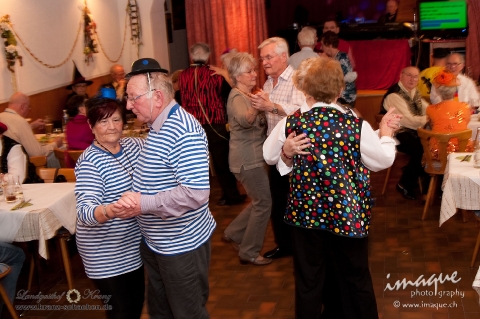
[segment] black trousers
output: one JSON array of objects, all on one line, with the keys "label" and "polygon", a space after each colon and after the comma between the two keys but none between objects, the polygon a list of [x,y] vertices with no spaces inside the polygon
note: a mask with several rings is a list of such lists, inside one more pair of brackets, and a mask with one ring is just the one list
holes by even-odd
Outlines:
[{"label": "black trousers", "polygon": [[[206,133],[209,145],[210,159],[212,161],[214,169],[222,191],[222,197],[228,200],[232,200],[236,199],[240,196],[238,191],[236,178],[231,172],[229,168],[228,155],[229,157],[229,133],[226,129],[225,124],[212,124],[212,128],[208,124],[203,126]],[[218,134],[219,134],[227,139],[222,138]]]},{"label": "black trousers", "polygon": [[291,227],[284,223],[283,219],[286,212],[287,203],[290,186],[289,177],[288,175],[281,176],[275,165],[270,165],[269,176],[270,187],[272,200],[271,220],[275,241],[279,248],[286,251],[291,251],[292,247],[290,231]]},{"label": "black trousers", "polygon": [[100,295],[110,295],[111,299],[106,304],[111,305],[112,310],[106,312],[108,319],[131,319],[140,318],[142,311],[144,301],[145,289],[144,267],[142,265],[140,268],[128,273],[113,277],[101,279],[94,279],[92,280],[96,286],[100,291]]},{"label": "black trousers", "polygon": [[397,150],[410,156],[410,160],[404,168],[399,182],[405,187],[409,190],[413,191],[417,183],[418,179],[424,172],[423,168],[421,164],[422,159],[423,155],[423,148],[419,137],[416,131],[412,130],[401,132],[396,135],[396,137],[401,144],[397,146]]},{"label": "black trousers", "polygon": [[[299,227],[290,226],[292,235],[295,282],[295,309],[296,319],[377,319],[378,315],[372,280],[368,265],[368,238],[351,238],[335,235],[329,231],[307,229]],[[322,314],[322,304],[325,306]]]}]

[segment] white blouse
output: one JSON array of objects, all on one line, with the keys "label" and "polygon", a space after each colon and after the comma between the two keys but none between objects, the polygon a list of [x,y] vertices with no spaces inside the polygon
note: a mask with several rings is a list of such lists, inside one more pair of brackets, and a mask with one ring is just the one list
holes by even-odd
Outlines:
[{"label": "white blouse", "polygon": [[[391,137],[384,136],[380,138],[378,130],[375,132],[367,121],[363,121],[361,133],[360,146],[361,159],[364,165],[372,171],[376,172],[387,168],[391,166],[395,158],[396,146],[395,140]],[[277,165],[277,168],[281,175],[285,175],[291,172],[292,168],[286,165],[281,158],[281,150],[286,140],[285,130],[287,117],[285,117],[277,124],[268,137],[263,146],[263,155],[266,162],[270,165]],[[329,104],[317,102],[311,107],[330,107],[340,111],[346,113],[343,108],[333,103]],[[301,113],[306,112],[311,109],[305,102],[301,107]]]}]

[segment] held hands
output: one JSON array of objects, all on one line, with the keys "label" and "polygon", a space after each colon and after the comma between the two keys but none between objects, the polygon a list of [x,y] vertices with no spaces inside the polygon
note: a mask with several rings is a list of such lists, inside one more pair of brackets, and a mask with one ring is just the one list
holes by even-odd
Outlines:
[{"label": "held hands", "polygon": [[291,157],[295,155],[308,155],[311,153],[305,149],[311,146],[310,139],[304,133],[297,135],[294,131],[288,135],[283,147],[283,150],[286,156]]},{"label": "held hands", "polygon": [[263,90],[258,90],[260,91],[255,94],[249,94],[249,96],[252,102],[252,107],[260,111],[270,112],[274,108],[274,104],[270,101],[269,96],[269,94],[264,92]]},{"label": "held hands", "polygon": [[117,202],[113,204],[111,209],[115,216],[115,217],[124,219],[133,217],[137,216],[141,214],[140,193],[130,192],[125,192],[122,196]]},{"label": "held hands", "polygon": [[395,108],[393,107],[389,109],[389,110],[383,117],[379,125],[380,135],[381,136],[379,137],[386,136],[392,137],[394,133],[402,127],[400,123],[401,118],[402,120],[402,115],[400,114],[395,114]]}]

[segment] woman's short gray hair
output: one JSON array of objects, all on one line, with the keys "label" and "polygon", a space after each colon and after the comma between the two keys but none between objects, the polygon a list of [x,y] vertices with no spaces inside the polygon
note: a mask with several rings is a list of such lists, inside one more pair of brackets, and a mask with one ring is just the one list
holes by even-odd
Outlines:
[{"label": "woman's short gray hair", "polygon": [[197,43],[193,45],[192,45],[189,50],[190,54],[190,58],[194,61],[198,61],[207,62],[209,58],[210,54],[210,47],[205,43]]},{"label": "woman's short gray hair", "polygon": [[457,87],[455,86],[439,86],[437,89],[438,92],[442,99],[443,100],[449,100],[453,99],[455,94],[457,90]]},{"label": "woman's short gray hair", "polygon": [[228,66],[231,60],[238,52],[236,49],[231,49],[229,52],[222,54],[220,58],[225,68],[228,68]]},{"label": "woman's short gray hair", "polygon": [[241,52],[236,54],[235,54],[230,61],[230,62],[227,68],[230,78],[235,86],[237,83],[236,77],[245,72],[251,63],[255,66],[256,62],[255,58],[250,54],[245,52]]},{"label": "woman's short gray hair", "polygon": [[288,60],[289,54],[289,52],[288,45],[285,39],[278,37],[272,37],[263,41],[258,47],[258,49],[261,49],[266,46],[270,44],[275,44],[275,52],[279,55],[283,53],[285,53]]}]

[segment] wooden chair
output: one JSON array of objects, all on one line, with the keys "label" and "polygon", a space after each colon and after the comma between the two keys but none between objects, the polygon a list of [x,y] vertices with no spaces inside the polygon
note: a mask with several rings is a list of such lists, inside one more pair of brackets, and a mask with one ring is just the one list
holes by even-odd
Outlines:
[{"label": "wooden chair", "polygon": [[83,152],[83,150],[71,150],[67,151],[68,156],[75,162],[77,161],[80,156]]},{"label": "wooden chair", "polygon": [[65,161],[65,152],[67,151],[57,148],[55,148],[54,151],[55,156],[58,160],[62,168],[66,168],[67,167]]},{"label": "wooden chair", "polygon": [[47,157],[45,156],[31,156],[33,157],[29,157],[29,161],[38,169],[38,168],[42,168],[46,167],[47,161]]},{"label": "wooden chair", "polygon": [[59,169],[58,170],[56,176],[61,175],[65,176],[67,182],[76,182],[76,177],[74,173],[74,169],[72,168],[61,168]]},{"label": "wooden chair", "polygon": [[[471,136],[472,132],[470,129],[454,133],[436,133],[426,129],[418,128],[417,132],[422,144],[424,151],[423,157],[426,162],[424,169],[431,177],[426,200],[423,212],[422,219],[423,221],[425,219],[428,209],[431,204],[436,187],[438,176],[444,174],[445,168],[447,163],[448,149],[448,144],[451,138],[458,138],[458,145],[457,152],[464,152],[468,142],[468,140]],[[429,140],[434,137],[438,143],[438,158],[434,158],[430,149]]]},{"label": "wooden chair", "polygon": [[13,319],[19,319],[19,318],[3,286],[1,283],[1,280],[5,277],[10,273],[11,269],[7,264],[1,263],[0,262],[0,293],[1,297],[9,312]]},{"label": "wooden chair", "polygon": [[[71,266],[70,259],[67,246],[67,242],[71,239],[71,235],[66,229],[62,227],[57,232],[56,236],[59,240],[64,268],[66,275],[69,289],[73,289],[73,283],[71,271]],[[43,179],[45,183],[53,183],[57,175],[62,175],[66,177],[67,182],[75,182],[76,180],[73,168],[41,168],[36,170],[39,177]],[[34,258],[32,257],[29,277],[28,284],[27,288],[30,290],[32,280],[33,276],[34,264]]]},{"label": "wooden chair", "polygon": [[37,168],[37,175],[42,179],[43,179],[45,183],[53,183],[54,180],[57,172],[58,168]]},{"label": "wooden chair", "polygon": [[[473,268],[475,262],[480,246],[480,229],[477,236],[477,239],[474,250],[471,262],[470,267]],[[480,215],[474,214],[475,218],[480,222]]]}]

